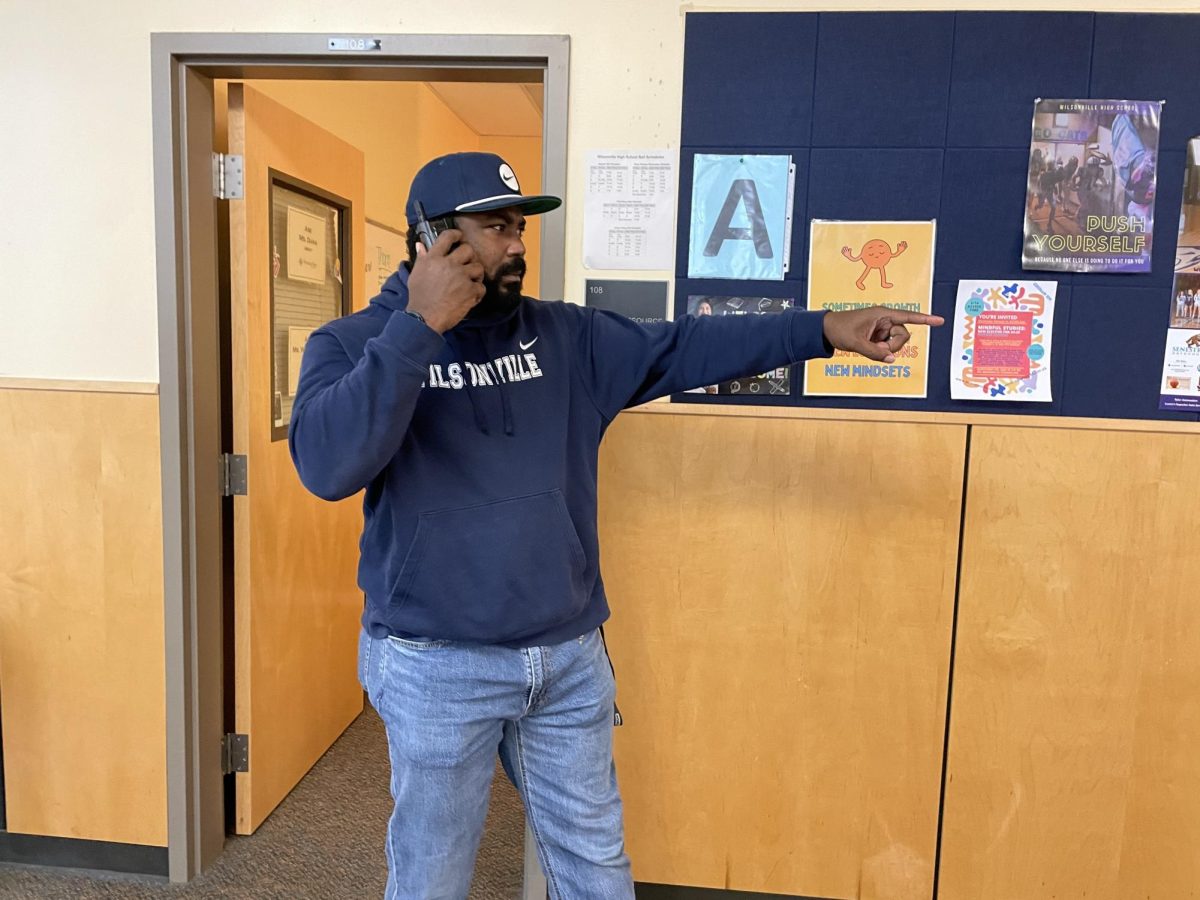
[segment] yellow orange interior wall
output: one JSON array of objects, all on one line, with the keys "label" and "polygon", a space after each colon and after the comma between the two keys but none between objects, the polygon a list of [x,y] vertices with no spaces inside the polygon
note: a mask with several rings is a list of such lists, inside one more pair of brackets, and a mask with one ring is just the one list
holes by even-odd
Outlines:
[{"label": "yellow orange interior wall", "polygon": [[[483,150],[497,153],[507,159],[519,175],[525,194],[541,190],[542,137],[509,137],[478,134],[464,122],[425,84],[412,82],[341,82],[278,80],[246,80],[248,84],[363,151],[366,164],[367,197],[366,212],[367,218],[403,232],[407,227],[404,210],[412,178],[423,163],[445,153],[468,150]],[[531,217],[527,233],[528,272],[525,293],[539,296],[539,273],[540,227],[536,217]],[[225,99],[226,82],[217,82],[215,91],[218,110]],[[218,142],[222,131],[218,114]]]}]

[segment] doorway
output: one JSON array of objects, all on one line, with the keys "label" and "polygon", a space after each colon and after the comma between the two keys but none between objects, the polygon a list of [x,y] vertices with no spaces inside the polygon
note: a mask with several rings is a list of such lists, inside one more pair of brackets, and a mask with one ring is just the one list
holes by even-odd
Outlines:
[{"label": "doorway", "polygon": [[[540,143],[541,189],[561,195],[565,192],[567,37],[239,35],[162,34],[152,36],[155,138],[156,228],[158,272],[166,626],[169,870],[172,881],[189,880],[220,854],[226,827],[222,743],[227,727],[229,685],[224,649],[231,640],[223,598],[228,596],[229,557],[236,552],[222,527],[230,502],[222,497],[219,465],[233,427],[223,395],[229,394],[228,308],[222,301],[221,207],[214,195],[213,138],[222,84],[247,81],[274,91],[384,90],[425,84],[446,106],[471,102],[468,84],[489,84],[522,91],[526,103],[540,108],[543,125]],[[542,294],[562,294],[564,224],[560,213],[541,222],[539,280]],[[404,225],[383,205],[373,224],[379,245]],[[526,896],[545,896],[528,857]],[[368,272],[350,269],[362,281],[368,298],[377,291],[366,285]],[[385,102],[379,116],[395,115]],[[495,107],[484,100],[481,111]]]}]

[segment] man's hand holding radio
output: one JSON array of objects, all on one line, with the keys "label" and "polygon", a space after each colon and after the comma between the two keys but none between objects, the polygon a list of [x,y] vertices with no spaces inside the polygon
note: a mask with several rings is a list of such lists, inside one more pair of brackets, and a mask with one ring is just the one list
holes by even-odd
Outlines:
[{"label": "man's hand holding radio", "polygon": [[417,257],[408,280],[409,299],[408,310],[419,314],[429,327],[440,333],[444,333],[459,323],[485,295],[484,267],[477,259],[474,249],[467,243],[462,241],[462,232],[456,229],[447,229],[439,234],[431,248],[427,249],[419,242],[416,248]]}]

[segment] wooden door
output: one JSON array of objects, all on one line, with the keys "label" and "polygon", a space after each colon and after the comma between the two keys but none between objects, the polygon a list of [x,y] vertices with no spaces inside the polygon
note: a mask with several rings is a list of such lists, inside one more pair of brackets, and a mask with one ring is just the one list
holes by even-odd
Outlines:
[{"label": "wooden door", "polygon": [[249,771],[236,774],[236,833],[251,834],[362,710],[362,693],[357,683],[355,659],[362,595],[356,585],[357,539],[361,529],[360,497],[330,504],[310,495],[301,485],[289,456],[285,428],[304,331],[345,309],[320,310],[326,297],[343,294],[341,279],[351,280],[349,305],[363,305],[362,249],[365,245],[364,161],[362,152],[249,87],[234,82],[228,90],[229,152],[244,157],[244,199],[230,201],[230,245],[233,431],[234,453],[247,456],[247,495],[234,497],[234,550],[236,731],[249,739]]}]

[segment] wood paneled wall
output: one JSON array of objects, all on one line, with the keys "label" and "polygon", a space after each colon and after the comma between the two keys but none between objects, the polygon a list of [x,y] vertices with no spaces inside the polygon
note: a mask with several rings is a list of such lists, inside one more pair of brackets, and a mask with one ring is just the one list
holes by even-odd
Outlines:
[{"label": "wood paneled wall", "polygon": [[157,395],[150,393],[0,389],[0,624],[0,689],[8,831],[166,847],[165,696],[160,458]]},{"label": "wood paneled wall", "polygon": [[[1029,900],[1195,896],[1200,879],[1200,604],[1195,603],[1195,483],[1200,451],[1196,435],[978,425],[833,421],[661,411],[621,416],[601,449],[601,523],[605,571],[614,614],[608,633],[627,724],[617,731],[618,772],[626,802],[628,842],[638,880],[870,900],[929,898],[935,861],[947,690],[953,678],[939,893],[940,900]],[[10,831],[166,846],[166,805],[161,542],[157,398],[152,394],[0,388],[0,680]],[[954,672],[949,657],[960,523],[964,523]],[[967,427],[971,427],[965,519],[961,517]]]},{"label": "wood paneled wall", "polygon": [[632,414],[613,423],[602,452],[600,514],[604,571],[614,617],[607,628],[626,725],[617,730],[617,764],[627,811],[627,838],[636,880],[828,897],[928,900],[933,878],[966,427],[915,427],[870,423]]},{"label": "wood paneled wall", "polygon": [[[628,844],[637,880],[823,897],[899,900],[932,896],[948,693],[952,700],[937,897],[942,900],[1182,899],[1200,894],[1200,604],[1195,602],[1197,512],[1194,498],[1200,448],[1194,425],[1144,434],[1072,427],[831,421],[729,410],[705,414],[662,407],[622,416],[601,449],[601,524],[604,568],[613,615],[608,632],[626,724],[617,731],[618,773],[626,803]],[[950,656],[956,573],[961,575],[953,672]]]},{"label": "wood paneled wall", "polygon": [[976,428],[973,433],[959,612],[940,895],[943,900],[994,900],[1185,898],[1200,896],[1200,626],[1197,483],[1200,470],[1200,438],[1194,436]]}]

